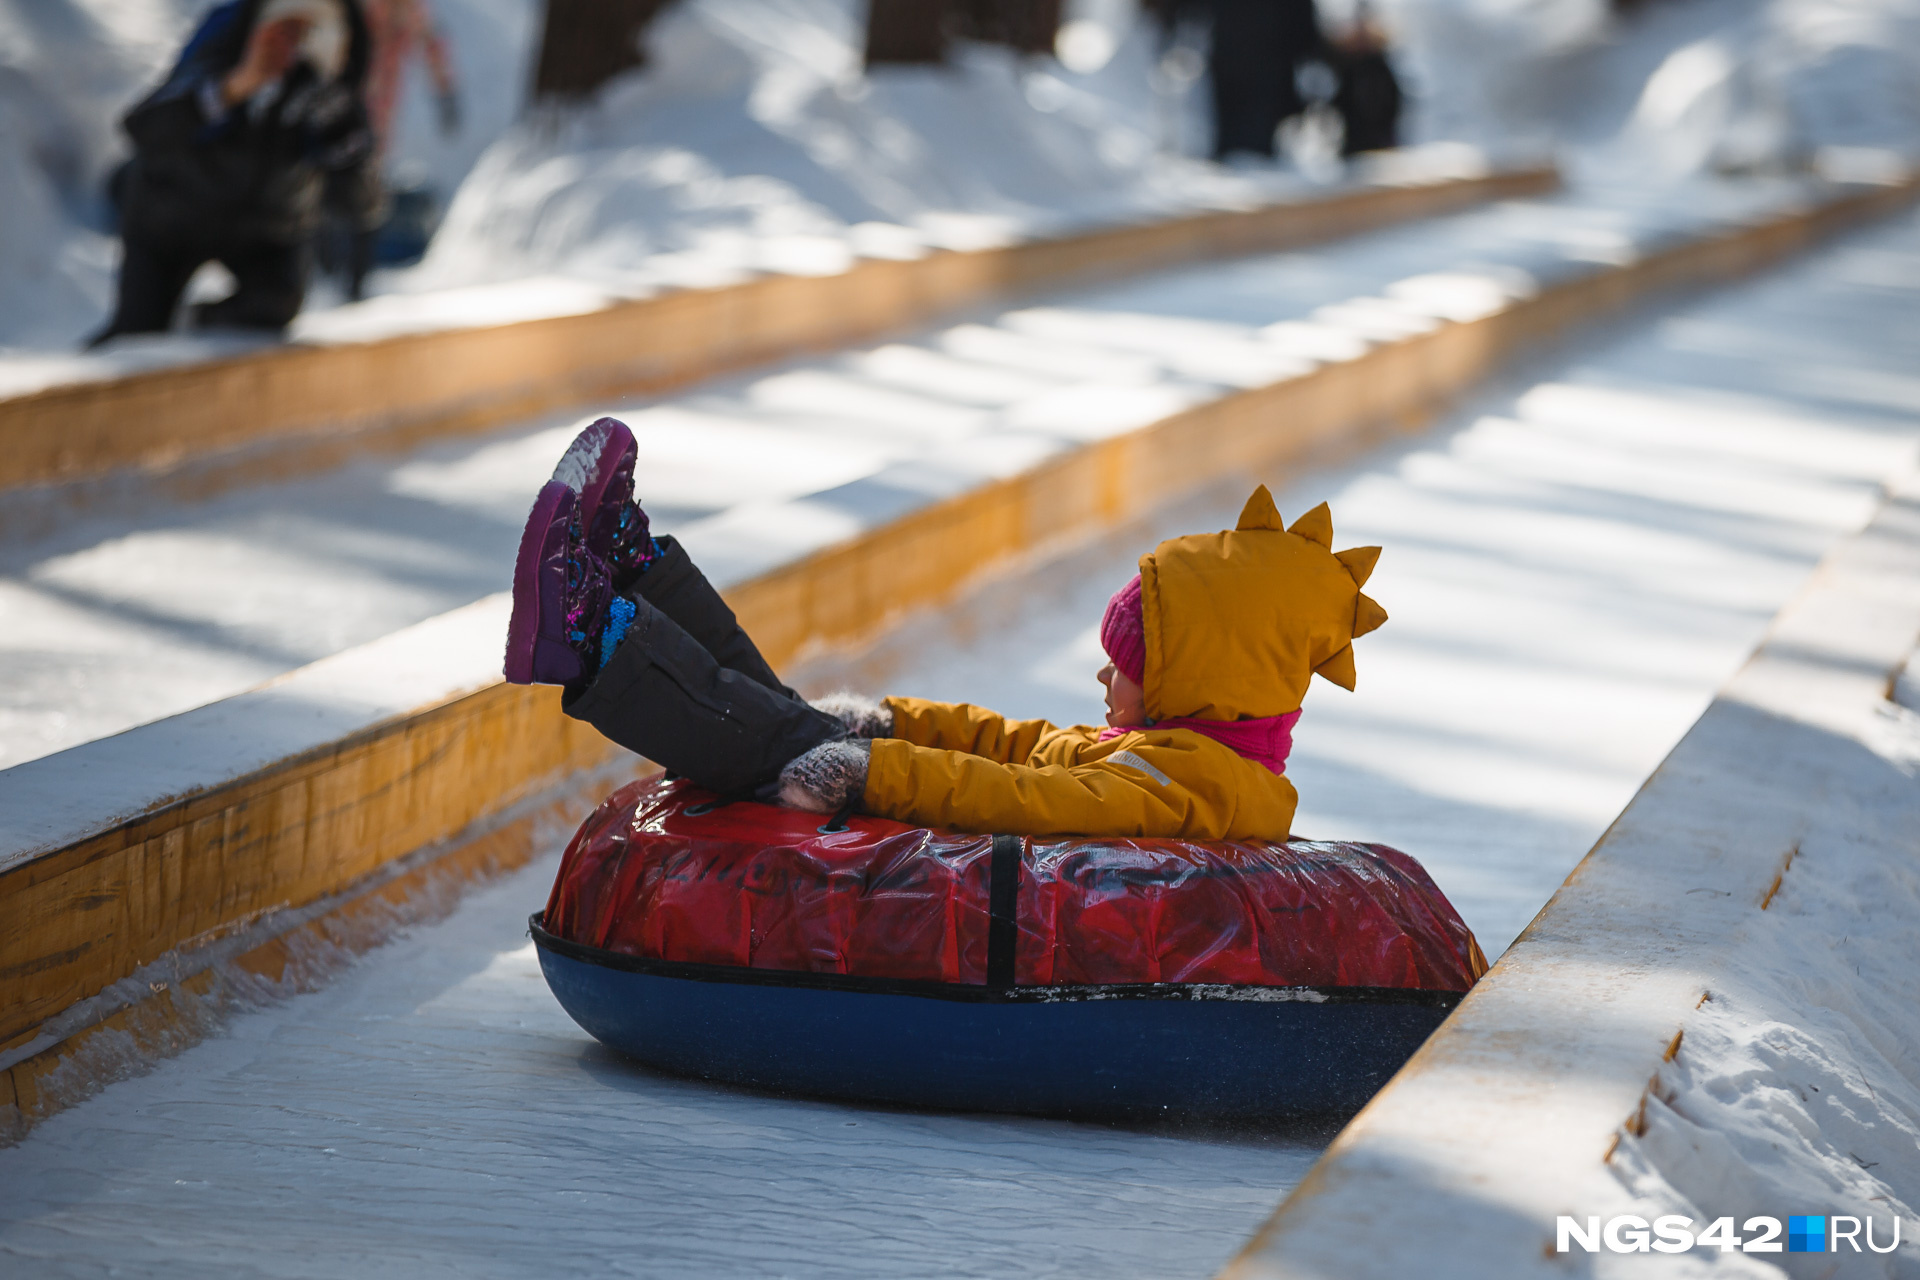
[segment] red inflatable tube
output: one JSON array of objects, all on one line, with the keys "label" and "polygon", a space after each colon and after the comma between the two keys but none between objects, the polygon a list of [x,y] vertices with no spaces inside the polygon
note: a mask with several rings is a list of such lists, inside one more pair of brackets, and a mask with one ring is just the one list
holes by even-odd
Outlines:
[{"label": "red inflatable tube", "polygon": [[[824,832],[822,816],[744,801],[712,808],[714,797],[687,784],[655,779],[621,787],[581,827],[566,851],[545,915],[545,929],[568,942],[646,959],[757,969],[957,984],[987,982],[992,837],[935,831],[871,817],[853,817],[842,830]],[[1020,842],[1013,980],[1020,987],[1160,983],[1466,990],[1487,966],[1471,932],[1414,858],[1384,846],[1340,842],[1204,843],[1167,839],[1033,838]]]}]

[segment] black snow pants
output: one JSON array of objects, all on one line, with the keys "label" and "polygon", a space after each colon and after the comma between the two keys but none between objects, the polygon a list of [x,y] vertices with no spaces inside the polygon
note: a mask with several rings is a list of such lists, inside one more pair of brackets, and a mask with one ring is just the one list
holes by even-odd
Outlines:
[{"label": "black snow pants", "polygon": [[110,324],[91,341],[95,345],[117,335],[166,331],[182,293],[195,271],[208,260],[220,260],[234,275],[238,287],[232,296],[206,308],[200,319],[207,325],[282,331],[300,311],[308,281],[307,247],[266,242],[214,245],[166,245],[129,238],[124,244],[116,310]]},{"label": "black snow pants", "polygon": [[730,610],[675,539],[661,537],[661,556],[623,593],[638,609],[627,633],[598,675],[564,690],[564,712],[591,725],[609,739],[702,786],[726,795],[772,797],[781,767],[814,746],[849,736],[839,720],[812,707],[779,680]]}]

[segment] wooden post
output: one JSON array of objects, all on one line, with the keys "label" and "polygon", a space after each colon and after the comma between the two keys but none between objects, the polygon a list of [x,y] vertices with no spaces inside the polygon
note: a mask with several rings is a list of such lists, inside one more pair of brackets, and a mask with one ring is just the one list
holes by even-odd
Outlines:
[{"label": "wooden post", "polygon": [[669,0],[546,0],[544,25],[534,84],[535,99],[575,99],[587,97],[619,73],[644,65],[645,53],[641,38],[647,26]]}]

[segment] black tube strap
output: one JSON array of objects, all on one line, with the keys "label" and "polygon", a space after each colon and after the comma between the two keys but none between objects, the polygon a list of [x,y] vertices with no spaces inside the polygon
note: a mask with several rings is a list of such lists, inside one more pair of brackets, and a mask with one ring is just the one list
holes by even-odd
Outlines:
[{"label": "black tube strap", "polygon": [[846,831],[848,827],[848,819],[857,809],[862,798],[862,793],[856,789],[840,806],[827,823],[816,829],[819,834],[830,834]]},{"label": "black tube strap", "polygon": [[1017,937],[1016,911],[1023,840],[1019,836],[995,835],[993,839],[990,865],[987,987],[998,990],[1010,989],[1014,984]]},{"label": "black tube strap", "polygon": [[690,807],[683,811],[684,816],[701,816],[736,803],[748,801],[755,799],[753,791],[736,791],[728,793],[717,794],[713,799]]}]

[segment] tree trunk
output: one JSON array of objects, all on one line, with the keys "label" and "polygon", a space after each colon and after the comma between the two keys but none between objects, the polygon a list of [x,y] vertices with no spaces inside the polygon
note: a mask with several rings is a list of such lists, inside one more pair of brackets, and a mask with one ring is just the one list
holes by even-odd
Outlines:
[{"label": "tree trunk", "polygon": [[886,63],[929,64],[944,61],[948,39],[955,36],[984,42],[1004,44],[1026,54],[1052,54],[1062,13],[1062,0],[870,0],[867,33],[866,63],[870,66]]},{"label": "tree trunk", "polygon": [[947,30],[948,0],[870,0],[865,60],[868,67],[883,64],[926,64],[944,62]]},{"label": "tree trunk", "polygon": [[1053,52],[1062,14],[1062,0],[954,0],[960,33],[975,40],[1003,44],[1023,53],[1048,54]]},{"label": "tree trunk", "polygon": [[587,97],[618,73],[644,65],[645,53],[641,38],[648,24],[669,0],[546,0],[545,20],[533,91],[536,99]]}]

